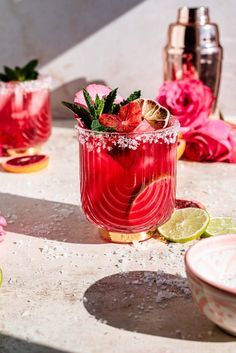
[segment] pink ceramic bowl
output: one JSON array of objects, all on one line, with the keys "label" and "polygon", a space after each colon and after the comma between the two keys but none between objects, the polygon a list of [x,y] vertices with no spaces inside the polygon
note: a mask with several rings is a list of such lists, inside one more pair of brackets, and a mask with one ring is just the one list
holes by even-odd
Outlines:
[{"label": "pink ceramic bowl", "polygon": [[191,288],[193,297],[199,308],[209,319],[229,333],[236,336],[236,234],[225,235],[204,239],[195,244],[186,252],[185,259],[185,264],[187,275]]}]

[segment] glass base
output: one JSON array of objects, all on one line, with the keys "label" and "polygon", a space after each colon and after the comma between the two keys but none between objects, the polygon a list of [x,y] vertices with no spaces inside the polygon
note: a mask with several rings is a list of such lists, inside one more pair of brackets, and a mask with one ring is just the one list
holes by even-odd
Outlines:
[{"label": "glass base", "polygon": [[116,243],[131,243],[134,241],[138,241],[138,242],[146,240],[152,237],[153,235],[153,231],[147,231],[135,233],[127,233],[111,232],[105,229],[99,229],[99,233],[101,236],[103,238],[108,241],[110,241]]},{"label": "glass base", "polygon": [[3,155],[6,156],[10,156],[14,157],[27,155],[35,155],[39,153],[41,148],[39,147],[41,146],[36,146],[38,147],[21,148],[15,149],[3,149]]}]

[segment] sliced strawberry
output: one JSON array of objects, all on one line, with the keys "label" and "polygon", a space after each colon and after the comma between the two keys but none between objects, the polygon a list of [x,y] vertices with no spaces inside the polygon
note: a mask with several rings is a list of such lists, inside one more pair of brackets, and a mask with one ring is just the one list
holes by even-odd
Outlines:
[{"label": "sliced strawberry", "polygon": [[99,117],[99,122],[104,126],[113,128],[118,132],[130,132],[134,130],[140,123],[142,119],[142,113],[140,105],[138,102],[131,102],[121,107],[119,112],[118,115],[108,114],[104,114]]}]

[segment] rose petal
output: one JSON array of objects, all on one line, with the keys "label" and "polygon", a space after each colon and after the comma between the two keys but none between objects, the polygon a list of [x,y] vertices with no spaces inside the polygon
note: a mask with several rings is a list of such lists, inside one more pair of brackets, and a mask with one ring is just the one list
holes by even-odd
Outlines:
[{"label": "rose petal", "polygon": [[220,140],[215,139],[214,135],[209,134],[209,129],[207,134],[205,131],[203,126],[199,129],[192,130],[182,135],[186,141],[186,145],[185,156],[191,160],[204,161],[209,161],[211,162],[216,161],[221,162],[225,161],[229,162],[231,157],[232,151],[232,147],[228,139],[224,139]]},{"label": "rose petal", "polygon": [[[110,93],[112,89],[111,88],[104,85],[96,84],[89,84],[86,88],[91,97],[94,103],[97,93],[100,99],[106,96]],[[83,90],[79,90],[75,95],[74,103],[75,103],[84,107],[87,108],[87,105],[85,99],[84,100]],[[119,103],[124,100],[123,99],[121,96],[117,95],[115,102],[115,103]]]},{"label": "rose petal", "polygon": [[183,79],[185,80],[171,81],[166,81],[160,88],[156,99],[158,102],[169,110],[171,114],[178,118],[182,127],[187,127],[196,128],[205,124],[206,123],[211,110],[212,105],[214,101],[214,97],[209,87],[205,86],[200,80],[190,79]]}]

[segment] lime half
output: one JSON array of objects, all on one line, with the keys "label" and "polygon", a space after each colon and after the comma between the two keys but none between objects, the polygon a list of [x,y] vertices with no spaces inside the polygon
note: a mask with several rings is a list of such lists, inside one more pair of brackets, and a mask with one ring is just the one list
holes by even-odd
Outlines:
[{"label": "lime half", "polygon": [[158,228],[159,233],[165,238],[170,241],[183,243],[192,240],[199,238],[205,231],[209,223],[210,219],[209,215],[205,210],[196,208],[185,208],[183,209],[175,210],[170,219],[165,224]]},{"label": "lime half", "polygon": [[236,220],[235,218],[227,217],[214,217],[216,218],[211,218],[208,226],[205,232],[202,236],[203,237],[207,237],[220,235],[227,234],[236,233]]}]

